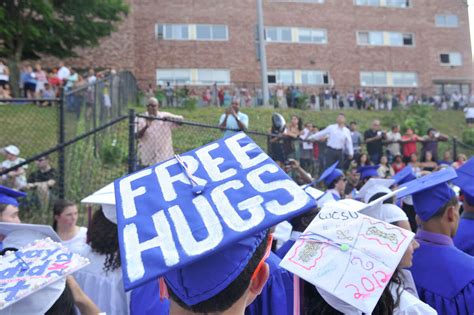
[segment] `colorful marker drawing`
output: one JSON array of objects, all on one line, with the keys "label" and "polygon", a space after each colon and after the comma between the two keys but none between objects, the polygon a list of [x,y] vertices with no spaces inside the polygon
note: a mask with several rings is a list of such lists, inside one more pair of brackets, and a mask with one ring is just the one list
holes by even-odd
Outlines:
[{"label": "colorful marker drawing", "polygon": [[391,227],[383,222],[374,222],[368,218],[364,218],[365,223],[369,223],[360,235],[366,239],[371,241],[375,241],[381,245],[385,246],[393,252],[398,252],[401,246],[407,238],[407,237],[402,230],[396,227]]},{"label": "colorful marker drawing", "polygon": [[359,262],[360,260],[360,264],[363,269],[368,271],[373,269],[374,267],[374,263],[370,261],[368,261],[364,266],[364,264],[361,258],[357,257],[353,257],[351,261],[352,266],[353,265],[356,265],[358,260]]},{"label": "colorful marker drawing", "polygon": [[323,243],[317,242],[312,241],[300,240],[300,244],[296,247],[293,254],[289,259],[293,263],[307,270],[311,270],[316,266],[318,262],[323,256],[323,252],[325,248],[329,246],[329,245]]}]

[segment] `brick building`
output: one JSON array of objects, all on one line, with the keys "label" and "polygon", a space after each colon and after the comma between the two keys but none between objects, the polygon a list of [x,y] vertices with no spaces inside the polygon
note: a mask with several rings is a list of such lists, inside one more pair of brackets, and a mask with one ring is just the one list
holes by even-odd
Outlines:
[{"label": "brick building", "polygon": [[[342,90],[356,87],[416,88],[429,93],[459,90],[466,94],[472,92],[473,71],[467,6],[463,0],[264,0],[267,60],[270,83],[292,84],[313,87],[333,85]],[[73,63],[79,66],[113,66],[132,70],[142,86],[152,83],[164,84],[168,81],[179,84],[202,85],[235,83],[240,84],[258,84],[260,80],[260,67],[257,59],[256,28],[256,0],[175,0],[171,1],[151,0],[130,0],[131,12],[117,32],[103,42],[98,49],[83,51],[81,58]]]}]

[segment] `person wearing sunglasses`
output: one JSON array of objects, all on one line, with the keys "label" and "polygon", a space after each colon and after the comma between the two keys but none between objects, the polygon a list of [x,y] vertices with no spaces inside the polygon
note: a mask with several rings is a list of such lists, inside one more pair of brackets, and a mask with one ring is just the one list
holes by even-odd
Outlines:
[{"label": "person wearing sunglasses", "polygon": [[150,97],[147,107],[147,112],[137,118],[136,124],[137,128],[136,133],[138,140],[138,153],[141,165],[146,167],[168,159],[174,156],[174,153],[172,141],[172,130],[177,127],[177,123],[183,120],[183,116],[161,111],[159,110],[160,106],[159,101],[154,97]]}]

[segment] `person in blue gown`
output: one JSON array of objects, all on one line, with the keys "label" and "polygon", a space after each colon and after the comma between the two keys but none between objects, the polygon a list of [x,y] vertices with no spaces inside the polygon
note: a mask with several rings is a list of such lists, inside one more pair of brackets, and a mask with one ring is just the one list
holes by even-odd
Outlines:
[{"label": "person in blue gown", "polygon": [[293,315],[293,275],[289,272],[279,266],[281,259],[273,253],[270,254],[266,261],[269,266],[270,274],[267,282],[260,295],[246,308],[245,313],[247,315],[271,315],[275,314],[288,315]]},{"label": "person in blue gown", "polygon": [[132,290],[130,298],[130,315],[165,315],[169,314],[169,298],[161,298],[160,294],[160,290],[159,281],[155,279],[133,290]]},{"label": "person in blue gown", "polygon": [[456,170],[458,177],[452,181],[456,185],[461,189],[463,198],[463,208],[464,210],[462,214],[457,232],[454,238],[454,242],[457,248],[474,257],[474,158],[472,158],[467,162],[463,166]]},{"label": "person in blue gown", "polygon": [[456,194],[447,183],[458,176],[453,168],[447,168],[402,185],[407,188],[399,194],[412,196],[414,207],[420,222],[420,226],[416,234],[416,239],[420,245],[413,258],[413,265],[410,269],[414,279],[420,299],[431,306],[440,314],[464,314],[469,315],[474,313],[474,258],[455,247],[452,239],[458,227],[459,219],[459,206]]},{"label": "person in blue gown", "polygon": [[[18,198],[26,196],[26,194],[1,185],[0,186],[0,222],[15,223],[21,223],[19,216],[19,208],[18,210],[19,205]],[[4,237],[0,231],[0,250],[2,250],[3,246],[2,242]]]}]

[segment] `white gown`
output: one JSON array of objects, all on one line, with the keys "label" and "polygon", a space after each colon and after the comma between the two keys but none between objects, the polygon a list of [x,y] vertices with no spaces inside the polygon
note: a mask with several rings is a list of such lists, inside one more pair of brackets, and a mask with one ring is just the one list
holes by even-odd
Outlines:
[{"label": "white gown", "polygon": [[85,256],[90,260],[90,264],[84,268],[73,274],[73,275],[85,293],[91,298],[101,311],[110,314],[125,315],[129,314],[129,294],[125,294],[122,278],[122,272],[121,267],[112,271],[105,272],[103,268],[105,260],[105,256],[92,252],[92,249],[88,245],[88,251]]},{"label": "white gown", "polygon": [[89,247],[86,242],[87,238],[87,228],[83,227],[80,227],[79,231],[72,239],[65,241],[61,241],[62,245],[69,249],[70,252],[76,253],[82,256],[86,256],[89,251]]}]

